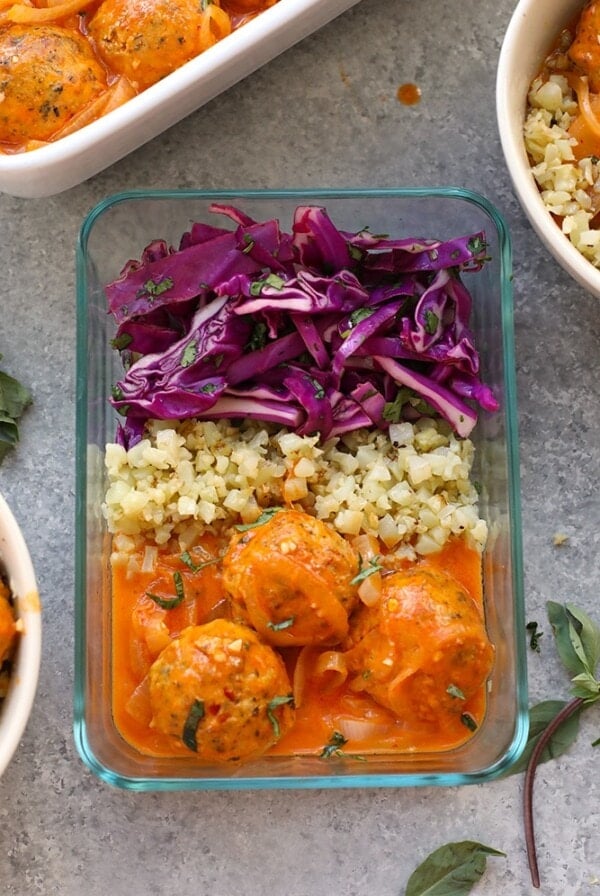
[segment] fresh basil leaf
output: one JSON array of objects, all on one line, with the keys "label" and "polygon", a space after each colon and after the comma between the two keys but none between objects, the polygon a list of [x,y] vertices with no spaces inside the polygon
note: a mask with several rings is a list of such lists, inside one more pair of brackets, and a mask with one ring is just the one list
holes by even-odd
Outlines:
[{"label": "fresh basil leaf", "polygon": [[571,692],[575,697],[579,697],[587,702],[595,702],[600,696],[600,683],[593,676],[586,672],[572,678],[573,686]]},{"label": "fresh basil leaf", "polygon": [[578,675],[589,670],[583,647],[572,622],[573,617],[564,605],[551,601],[547,601],[547,614],[552,627],[558,653],[564,665],[571,675]]},{"label": "fresh basil leaf", "polygon": [[149,591],[145,592],[146,596],[163,609],[174,609],[182,603],[185,597],[185,592],[183,579],[179,571],[173,572],[173,578],[176,595],[175,597],[166,598]]},{"label": "fresh basil leaf", "polygon": [[[519,758],[507,771],[505,777],[525,771],[537,742],[544,731],[566,704],[564,700],[545,700],[529,708],[529,732],[528,739],[523,752]],[[578,737],[580,712],[577,712],[563,722],[550,739],[539,759],[539,763],[543,763],[560,756],[568,750]]]},{"label": "fresh basil leaf", "polygon": [[347,743],[347,740],[342,733],[338,731],[334,731],[320,753],[318,757],[328,759],[335,755],[336,756],[341,756],[342,752],[341,748]]},{"label": "fresh basil leaf", "polygon": [[204,701],[195,698],[191,706],[182,731],[182,742],[192,751],[197,753],[197,729],[200,722],[205,714]]},{"label": "fresh basil leaf", "polygon": [[0,371],[0,411],[5,412],[10,418],[17,419],[31,402],[31,396],[28,390],[18,381],[4,372]]},{"label": "fresh basil leaf", "polygon": [[[368,565],[361,568],[357,575],[350,581],[351,586],[359,584],[367,578],[382,570],[383,566],[379,563],[380,557],[376,556],[369,560]],[[361,561],[361,567],[362,565],[362,559]]]},{"label": "fresh basil leaf", "polygon": [[197,564],[193,560],[189,552],[190,551],[185,551],[180,555],[180,559],[193,573],[197,573],[206,567],[220,563],[223,557],[215,557]]},{"label": "fresh basil leaf", "polygon": [[293,704],[293,695],[286,695],[276,696],[267,703],[267,716],[272,726],[275,738],[279,739],[281,733],[279,721],[275,714],[275,709],[286,704]]},{"label": "fresh basil leaf", "polygon": [[444,844],[428,856],[414,871],[408,881],[405,896],[461,896],[470,892],[473,886],[482,876],[486,868],[487,856],[505,856],[505,853],[474,841],[462,841]]},{"label": "fresh basil leaf", "polygon": [[270,521],[274,515],[282,509],[282,508],[278,506],[276,507],[271,507],[264,510],[258,518],[254,522],[246,524],[240,524],[235,526],[236,531],[243,532],[256,528]]},{"label": "fresh basil leaf", "polygon": [[593,677],[600,658],[600,629],[586,613],[571,604],[566,604],[566,608],[571,617],[572,624],[576,631],[586,661],[588,665],[588,670]]},{"label": "fresh basil leaf", "polygon": [[292,616],[277,623],[269,621],[267,623],[267,628],[273,631],[282,631],[289,628],[293,625],[296,617]]},{"label": "fresh basil leaf", "polygon": [[21,416],[32,400],[30,392],[18,381],[0,370],[0,463],[11,449],[15,447],[19,439],[18,422]]}]

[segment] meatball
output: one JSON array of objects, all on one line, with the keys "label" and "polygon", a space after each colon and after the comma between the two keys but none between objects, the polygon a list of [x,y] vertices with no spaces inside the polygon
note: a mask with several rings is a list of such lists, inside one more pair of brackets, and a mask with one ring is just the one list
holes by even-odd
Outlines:
[{"label": "meatball", "polygon": [[112,71],[124,76],[140,90],[147,88],[175,70],[200,52],[199,29],[202,19],[202,4],[196,0],[104,0],[91,20],[88,31],[97,48],[98,53]]},{"label": "meatball", "polygon": [[22,143],[28,140],[47,141],[78,112],[106,88],[105,70],[96,57],[89,43],[83,35],[56,25],[14,25],[0,30],[0,141],[7,143]]},{"label": "meatball", "polygon": [[251,629],[227,620],[219,619],[202,625],[188,627],[161,652],[150,668],[149,687],[153,728],[181,740],[205,763],[222,763],[239,760],[247,761],[259,757],[292,727],[294,711],[288,674],[282,660],[270,646],[262,643]]},{"label": "meatball", "polygon": [[358,559],[347,541],[328,525],[301,511],[283,510],[274,514],[269,521],[234,537],[223,561],[223,585],[231,597],[234,617],[244,619],[259,632],[266,642],[279,646],[294,646],[336,644],[346,636],[348,629],[348,616],[357,602],[357,590],[351,581],[357,573]]},{"label": "meatball", "polygon": [[593,0],[586,5],[581,14],[578,23],[575,38],[568,52],[569,56],[573,61],[589,79],[591,90],[596,93],[600,91],[600,45],[599,41],[600,29],[600,2]]},{"label": "meatball", "polygon": [[351,686],[367,692],[379,703],[400,717],[438,723],[445,714],[463,713],[465,702],[474,695],[489,675],[493,661],[493,648],[488,639],[479,607],[456,580],[440,572],[418,568],[394,573],[383,579],[381,598],[377,606],[359,608],[352,621],[349,637],[344,645]]}]

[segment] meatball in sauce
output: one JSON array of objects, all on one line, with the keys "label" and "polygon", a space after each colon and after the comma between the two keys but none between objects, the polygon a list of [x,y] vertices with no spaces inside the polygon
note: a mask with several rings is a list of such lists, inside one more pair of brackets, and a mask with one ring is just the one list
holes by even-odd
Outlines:
[{"label": "meatball in sauce", "polygon": [[290,681],[282,659],[270,646],[262,643],[251,629],[223,619],[218,619],[206,624],[188,627],[161,652],[151,667],[149,677],[149,689],[152,712],[152,727],[185,743],[202,761],[210,763],[249,760],[259,757],[292,727],[294,715]]},{"label": "meatball in sauce", "polygon": [[308,514],[294,510],[283,510],[274,514],[268,522],[235,536],[223,560],[223,585],[231,598],[233,615],[247,621],[269,643],[279,646],[334,644],[342,640],[348,632],[348,616],[357,603],[357,590],[353,580],[357,573],[357,557],[348,542],[329,526]]},{"label": "meatball in sauce", "polygon": [[345,648],[346,661],[350,674],[350,686],[367,693],[400,718],[414,718],[439,724],[444,716],[461,714],[466,702],[479,690],[491,671],[494,652],[487,636],[481,611],[473,599],[459,583],[446,574],[421,568],[395,572],[383,580],[381,599],[375,607],[363,607],[354,616]]},{"label": "meatball in sauce", "polygon": [[47,141],[77,113],[106,88],[106,73],[85,37],[74,30],[54,25],[15,25],[0,29],[0,142],[6,144],[18,144],[28,140]]},{"label": "meatball in sauce", "polygon": [[112,72],[124,76],[140,90],[144,90],[175,70],[198,54],[201,48],[199,34],[203,16],[202,4],[194,0],[110,0],[104,0],[91,20],[88,30],[100,56]]}]

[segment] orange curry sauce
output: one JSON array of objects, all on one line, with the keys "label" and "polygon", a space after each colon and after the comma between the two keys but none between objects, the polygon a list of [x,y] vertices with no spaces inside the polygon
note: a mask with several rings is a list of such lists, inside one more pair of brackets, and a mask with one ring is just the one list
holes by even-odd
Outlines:
[{"label": "orange curry sauce", "polygon": [[[179,555],[160,554],[154,572],[140,572],[139,564],[113,563],[112,624],[112,677],[113,715],[117,728],[128,743],[144,754],[159,756],[190,756],[189,750],[180,742],[152,729],[146,676],[154,657],[148,647],[149,640],[156,654],[170,637],[177,637],[183,628],[228,615],[228,604],[221,585],[220,563],[209,565],[193,573]],[[444,714],[442,723],[434,724],[414,719],[398,719],[388,710],[379,705],[367,694],[353,692],[345,683],[324,693],[322,683],[311,682],[309,673],[294,726],[266,755],[320,754],[335,731],[345,730],[349,736],[342,750],[351,755],[392,752],[449,750],[473,736],[460,717],[467,713],[479,727],[485,712],[485,684],[461,708],[463,713]],[[482,571],[480,554],[456,538],[438,553],[420,561],[420,566],[452,575],[482,608]],[[173,595],[173,571],[180,571],[184,585],[185,599],[174,609],[162,609],[145,593]],[[219,555],[220,545],[215,537],[207,537],[190,555],[196,565]],[[298,649],[286,648],[281,650],[292,680]]]}]

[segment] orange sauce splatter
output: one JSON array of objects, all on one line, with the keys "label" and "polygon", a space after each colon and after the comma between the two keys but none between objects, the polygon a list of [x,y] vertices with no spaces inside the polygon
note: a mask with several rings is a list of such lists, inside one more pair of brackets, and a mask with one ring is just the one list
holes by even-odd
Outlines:
[{"label": "orange sauce splatter", "polygon": [[411,82],[407,82],[399,85],[397,92],[397,97],[400,102],[405,105],[415,105],[419,103],[421,98],[421,89],[415,84]]}]

